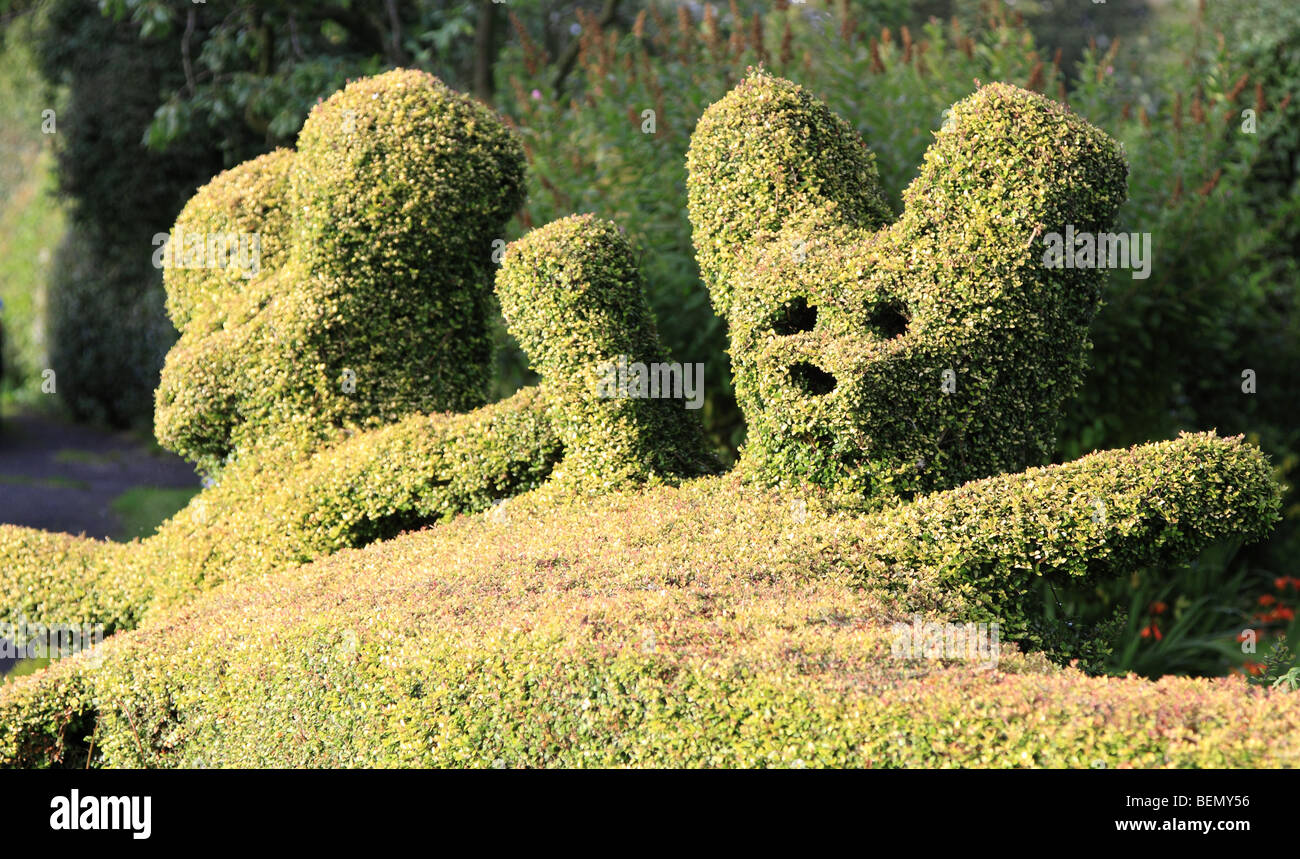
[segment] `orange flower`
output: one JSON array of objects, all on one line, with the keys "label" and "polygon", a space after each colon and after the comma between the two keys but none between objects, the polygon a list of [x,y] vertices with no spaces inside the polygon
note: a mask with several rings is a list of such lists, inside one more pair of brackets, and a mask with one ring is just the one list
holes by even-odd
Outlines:
[{"label": "orange flower", "polygon": [[1147,638],[1154,637],[1156,641],[1160,641],[1163,637],[1161,632],[1156,624],[1153,623],[1148,625],[1141,630],[1140,635],[1143,638]]},{"label": "orange flower", "polygon": [[1162,601],[1156,601],[1151,604],[1150,609],[1150,613],[1157,615],[1163,614],[1167,609],[1167,605]]},{"label": "orange flower", "polygon": [[1262,674],[1265,668],[1263,663],[1251,661],[1246,661],[1242,666],[1245,671],[1251,674],[1256,675]]},{"label": "orange flower", "polygon": [[1294,620],[1295,616],[1294,608],[1284,606],[1274,610],[1274,615],[1279,619],[1290,621]]},{"label": "orange flower", "polygon": [[1274,579],[1275,588],[1280,591],[1285,590],[1287,586],[1291,581],[1290,577],[1282,576]]},{"label": "orange flower", "polygon": [[1276,598],[1268,593],[1259,597],[1258,601],[1259,605],[1266,606],[1272,605],[1276,602]]},{"label": "orange flower", "polygon": [[1237,635],[1237,641],[1240,642],[1246,641],[1250,637],[1253,630],[1245,630]]}]

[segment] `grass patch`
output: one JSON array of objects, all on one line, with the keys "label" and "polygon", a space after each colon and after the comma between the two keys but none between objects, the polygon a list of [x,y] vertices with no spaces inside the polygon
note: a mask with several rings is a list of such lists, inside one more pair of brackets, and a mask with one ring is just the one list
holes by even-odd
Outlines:
[{"label": "grass patch", "polygon": [[58,450],[52,458],[58,464],[80,464],[96,466],[102,466],[115,464],[121,462],[123,458],[122,452],[116,450],[105,453],[69,448]]},{"label": "grass patch", "polygon": [[119,538],[125,540],[148,536],[155,532],[158,526],[184,507],[202,487],[171,488],[141,486],[131,488],[115,498],[110,506],[121,522]]},{"label": "grass patch", "polygon": [[0,474],[0,484],[31,486],[58,489],[77,489],[82,490],[89,489],[90,485],[84,481],[58,476],[40,478],[23,475]]},{"label": "grass patch", "polygon": [[9,672],[0,675],[0,686],[14,679],[32,674],[39,670],[48,666],[51,660],[45,657],[30,659],[25,659],[17,662]]}]

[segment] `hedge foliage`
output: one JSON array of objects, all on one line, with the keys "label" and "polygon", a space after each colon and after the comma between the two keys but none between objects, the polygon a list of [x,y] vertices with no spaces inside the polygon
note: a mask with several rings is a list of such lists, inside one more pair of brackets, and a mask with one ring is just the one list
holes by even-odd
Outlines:
[{"label": "hedge foliage", "polygon": [[[518,154],[505,128],[478,106],[423,73],[393,72],[353,84],[312,113],[299,152],[276,151],[221,174],[185,207],[172,234],[182,265],[167,268],[169,311],[184,334],[170,353],[158,395],[158,437],[206,466],[216,480],[149,539],[126,546],[0,526],[0,607],[47,624],[91,617],[111,630],[133,628],[145,615],[181,604],[199,592],[394,535],[540,486],[563,459],[560,487],[595,492],[631,482],[669,481],[717,471],[697,421],[680,399],[605,399],[577,382],[597,355],[651,361],[663,357],[630,248],[611,224],[581,218],[558,222],[513,246],[499,281],[517,336],[535,355],[544,384],[472,412],[451,412],[482,399],[488,361],[475,351],[488,342],[480,284],[492,259],[489,238],[516,202]],[[252,278],[235,268],[187,268],[188,237],[246,233],[263,234],[261,270]],[[372,229],[388,238],[387,251],[364,260],[353,246]],[[334,375],[337,365],[356,369],[356,391],[347,391]],[[385,394],[361,395],[369,380],[383,377]],[[319,222],[304,214],[323,207],[334,213]],[[422,328],[418,341],[401,333],[408,324]]]},{"label": "hedge foliage", "polygon": [[423,72],[398,70],[354,82],[313,109],[302,130],[296,151],[280,150],[226,171],[198,192],[180,215],[171,237],[181,255],[190,253],[190,237],[238,236],[260,244],[260,260],[241,259],[216,268],[191,268],[184,257],[165,271],[169,310],[183,336],[168,358],[157,397],[156,426],[160,441],[214,473],[229,456],[256,440],[273,437],[305,455],[337,426],[380,426],[414,413],[475,408],[486,402],[491,362],[490,291],[492,244],[523,199],[523,155],[517,140],[488,109]]},{"label": "hedge foliage", "polygon": [[[223,588],[107,644],[102,667],[91,671],[72,659],[0,691],[0,761],[83,766],[94,731],[94,764],[113,766],[1111,766],[1251,766],[1297,764],[1300,699],[1229,680],[1091,678],[1010,646],[1018,605],[987,600],[988,587],[1013,595],[1039,576],[1114,573],[1143,553],[1185,551],[1224,532],[1255,534],[1269,518],[1272,486],[1261,454],[1238,441],[1197,434],[1173,442],[1093,455],[1071,465],[988,479],[885,513],[862,518],[828,506],[826,496],[765,489],[728,477],[614,493],[565,504],[527,494],[479,516],[459,516],[436,527]],[[918,614],[925,620],[1003,618],[998,666],[893,657],[893,626]],[[1090,492],[1102,493],[1109,511],[1102,526],[1091,519]]]},{"label": "hedge foliage", "polygon": [[24,620],[31,623],[61,624],[104,623],[107,632],[133,628],[145,613],[141,593],[149,587],[141,578],[130,545],[97,540],[17,526],[0,524],[0,617],[13,622]]},{"label": "hedge foliage", "polygon": [[1280,517],[1282,494],[1265,454],[1238,437],[1223,439],[1212,433],[1184,434],[1173,441],[1100,452],[1067,463],[994,476],[878,513],[872,538],[885,580],[899,587],[938,573],[946,587],[960,592],[969,608],[956,614],[964,618],[1001,621],[1004,636],[1064,658],[1092,660],[1104,654],[1108,642],[1099,638],[1100,629],[1056,629],[1045,622],[1038,584],[1042,578],[1062,587],[1093,584],[1161,564],[1184,562],[1225,537],[1253,542],[1266,536]]},{"label": "hedge foliage", "polygon": [[1008,85],[992,83],[952,107],[951,120],[927,153],[920,174],[904,194],[905,212],[894,224],[876,230],[887,214],[869,154],[848,125],[795,84],[757,72],[706,112],[694,134],[688,159],[691,212],[705,280],[731,327],[734,382],[749,427],[741,464],[769,481],[810,480],[850,498],[880,501],[953,486],[969,480],[1043,463],[1052,450],[1062,405],[1082,377],[1087,328],[1099,300],[1101,269],[1045,267],[1040,234],[1105,231],[1124,197],[1126,165],[1117,144],[1049,98]]},{"label": "hedge foliage", "polygon": [[[560,220],[509,246],[498,281],[503,310],[544,380],[505,401],[469,412],[313,423],[322,413],[274,401],[284,417],[240,438],[214,484],[149,539],[120,546],[0,526],[0,606],[42,623],[104,621],[117,631],[97,663],[74,657],[0,690],[0,763],[12,765],[806,765],[811,764],[1242,765],[1292,762],[1300,713],[1293,696],[1246,691],[1232,681],[1147,684],[1091,679],[1012,652],[998,671],[887,658],[888,625],[919,612],[929,619],[999,622],[1008,639],[1091,664],[1107,645],[1102,629],[1059,635],[1033,597],[1040,582],[1091,582],[1193,555],[1220,538],[1258,539],[1278,517],[1280,493],[1264,454],[1240,440],[1206,433],[944,487],[1044,455],[1061,393],[1077,375],[1096,284],[1076,271],[1050,277],[1025,258],[1035,229],[1104,226],[1123,192],[1123,162],[1110,139],[1038,95],[994,84],[960,105],[907,194],[908,213],[893,226],[869,233],[795,170],[766,171],[756,185],[771,206],[797,204],[716,257],[743,392],[757,430],[746,463],[778,488],[721,476],[647,489],[710,470],[698,426],[677,401],[604,398],[592,390],[592,362],[662,355],[630,246],[613,225],[587,216]],[[195,367],[274,355],[285,330],[296,348],[323,330],[304,308],[333,288],[349,308],[352,290],[334,255],[289,250],[282,265],[225,299],[226,284],[187,283],[172,305],[196,338],[178,348],[212,349]],[[715,117],[751,97],[777,99],[782,120],[738,133],[776,136],[797,153],[802,121],[842,136],[831,114],[787,82],[756,75]],[[790,356],[844,374],[821,412],[781,393]],[[205,214],[237,221],[249,207],[238,187],[280,187],[273,158],[216,186]],[[343,212],[328,224],[297,216],[339,254],[362,235],[342,197],[324,197]],[[355,253],[358,296],[377,296],[385,270],[402,279],[378,245]],[[955,393],[931,392],[908,372],[955,356]],[[721,176],[713,186],[745,200],[746,182]],[[1246,706],[1268,708],[1269,720],[1238,721]],[[1008,437],[991,436],[989,410],[1001,415]],[[235,400],[225,415],[233,427],[248,414]],[[700,153],[720,143],[703,124]],[[711,170],[745,168],[718,154]]]},{"label": "hedge foliage", "polygon": [[296,154],[290,149],[280,149],[252,159],[222,173],[197,190],[179,214],[169,236],[180,265],[168,265],[164,270],[167,312],[178,331],[185,331],[195,320],[204,320],[195,329],[207,333],[225,325],[228,315],[226,304],[249,287],[252,274],[233,262],[225,266],[196,265],[191,267],[184,264],[185,255],[193,251],[193,237],[205,239],[211,235],[258,235],[258,271],[277,272],[287,261],[290,243],[289,220],[291,210],[289,173]]},{"label": "hedge foliage", "polygon": [[294,254],[321,283],[322,299],[339,305],[339,323],[328,326],[331,348],[358,375],[359,414],[390,419],[412,411],[465,410],[486,402],[491,356],[487,319],[493,272],[492,247],[524,199],[524,155],[518,140],[490,109],[423,72],[400,70],[358,80],[311,111],[298,140],[299,157],[292,170]]},{"label": "hedge foliage", "polygon": [[874,158],[851,126],[800,86],[761,72],[752,74],[704,112],[694,130],[686,157],[688,206],[697,258],[716,311],[725,319],[732,319],[734,281],[745,275],[737,268],[760,235],[779,231],[793,217],[824,206],[833,209],[846,225],[875,230],[893,219],[882,192]]},{"label": "hedge foliage", "polygon": [[201,492],[153,536],[125,545],[0,524],[0,616],[23,616],[30,622],[59,623],[103,622],[108,631],[133,628],[148,613],[174,607],[223,582],[253,578],[345,548],[359,546],[463,512],[481,510],[499,500],[542,484],[563,451],[544,406],[548,399],[532,387],[503,402],[465,414],[414,415],[389,426],[362,433],[344,433],[305,460],[276,449],[264,449],[227,470],[218,484]]},{"label": "hedge foliage", "polygon": [[[605,491],[619,485],[697,476],[718,471],[697,417],[686,407],[684,369],[678,364],[676,381],[658,372],[669,361],[660,341],[630,245],[614,224],[588,215],[565,218],[533,231],[506,248],[496,290],[509,328],[552,393],[556,427],[565,446],[565,458],[555,477],[558,484],[583,491]],[[646,392],[663,396],[636,397],[637,381],[619,373],[637,363],[644,365]],[[692,371],[695,386],[706,384]]]}]

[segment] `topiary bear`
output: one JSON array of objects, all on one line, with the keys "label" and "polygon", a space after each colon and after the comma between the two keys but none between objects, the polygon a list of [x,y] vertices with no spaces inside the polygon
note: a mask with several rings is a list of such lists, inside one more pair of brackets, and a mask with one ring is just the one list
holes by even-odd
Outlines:
[{"label": "topiary bear", "polygon": [[[563,459],[556,485],[593,492],[632,482],[670,481],[718,470],[696,419],[666,402],[582,396],[580,379],[598,353],[654,362],[664,358],[626,239],[610,224],[578,216],[535,231],[509,255],[513,273],[501,291],[513,333],[533,355],[544,382],[485,408],[491,369],[490,292],[495,242],[523,198],[523,153],[512,132],[486,108],[422,72],[400,70],[356,81],[312,110],[293,151],[278,150],[228,170],[203,187],[181,211],[165,252],[167,308],[182,336],[167,357],[156,399],[156,433],[161,443],[197,463],[213,483],[154,535],[137,544],[117,544],[0,525],[0,607],[31,622],[91,617],[111,630],[135,626],[148,610],[181,603],[200,590],[385,537],[537,487]],[[215,242],[258,250],[251,266],[214,255]]]},{"label": "topiary bear", "polygon": [[[123,546],[0,526],[0,606],[33,620],[94,619],[122,629],[201,590],[386,537],[547,483],[557,499],[648,483],[672,483],[717,471],[699,427],[678,402],[602,396],[599,368],[620,357],[648,363],[664,359],[628,243],[613,224],[578,215],[533,231],[508,247],[495,280],[503,314],[543,381],[500,403],[455,414],[484,400],[487,368],[486,288],[492,241],[519,200],[522,164],[508,132],[486,111],[424,74],[399,71],[353,84],[312,111],[295,152],[272,153],[225,174],[199,193],[178,220],[178,233],[264,231],[265,265],[254,279],[227,271],[168,272],[169,307],[183,335],[167,364],[158,400],[159,437],[212,470],[219,480],[148,540]],[[1035,583],[1124,574],[1145,564],[1184,559],[1220,537],[1258,538],[1279,515],[1279,489],[1260,450],[1206,433],[1043,467],[1062,403],[1078,382],[1101,279],[1093,269],[1046,269],[1033,245],[1045,231],[1106,229],[1124,195],[1125,165],[1119,146],[1066,109],[1036,94],[995,83],[955,105],[894,221],[879,189],[871,154],[844,122],[795,84],[756,72],[704,114],[688,153],[690,215],[704,281],[730,330],[737,393],[750,427],[738,472],[753,482],[790,486],[850,511],[850,539],[827,547],[826,561],[903,595],[938,586],[966,619],[1001,620],[1005,638],[1053,648],[1059,658],[1095,652],[1093,641],[1057,641],[1043,631]]]},{"label": "topiary bear", "polygon": [[1035,581],[1044,575],[1059,582],[1125,574],[1146,565],[1186,560],[1215,538],[1263,536],[1279,514],[1279,493],[1263,454],[1238,440],[1200,434],[1123,451],[1096,453],[1062,466],[1039,468],[1051,452],[1062,406],[1082,378],[1089,324],[1098,306],[1103,278],[1097,268],[1054,268],[1043,265],[1042,235],[1107,230],[1124,198],[1127,166],[1118,144],[1055,101],[1006,84],[987,85],[955,105],[904,197],[901,217],[893,218],[880,188],[872,154],[851,127],[798,85],[759,72],[752,75],[706,111],[692,137],[688,160],[689,210],[700,267],[717,312],[729,322],[735,388],[749,428],[738,470],[748,478],[775,485],[810,484],[826,491],[837,505],[874,512],[870,554],[878,577],[905,582],[935,571],[983,606],[982,619],[1001,618],[1007,636],[1067,655],[1094,651],[1099,642],[1063,640],[1044,628]]},{"label": "topiary bear", "polygon": [[1069,224],[1089,233],[1107,229],[1124,198],[1127,167],[1119,146],[1100,131],[1045,97],[1003,84],[989,85],[955,106],[904,198],[903,214],[894,220],[883,199],[872,155],[849,125],[793,83],[756,74],[706,111],[693,137],[688,159],[691,218],[701,266],[716,309],[730,323],[736,391],[750,428],[744,456],[747,467],[776,481],[802,477],[837,491],[848,503],[881,503],[1044,462],[1051,451],[1062,406],[1081,380],[1089,321],[1097,309],[1103,277],[1098,269],[1044,267],[1034,239]]},{"label": "topiary bear", "polygon": [[234,266],[167,267],[167,308],[182,337],[168,355],[156,399],[156,432],[161,443],[215,472],[228,460],[263,442],[302,455],[315,449],[336,427],[383,425],[415,413],[470,410],[486,403],[489,383],[491,242],[524,199],[520,144],[485,108],[421,72],[400,71],[358,81],[311,111],[294,151],[278,150],[223,173],[198,192],[177,218],[172,241],[230,235],[257,235],[261,251],[256,273]]}]

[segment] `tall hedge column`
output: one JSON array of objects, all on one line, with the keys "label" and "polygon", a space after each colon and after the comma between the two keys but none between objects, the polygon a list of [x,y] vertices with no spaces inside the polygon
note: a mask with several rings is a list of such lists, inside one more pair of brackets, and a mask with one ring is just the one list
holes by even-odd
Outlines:
[{"label": "tall hedge column", "polygon": [[584,215],[565,218],[533,231],[508,247],[497,281],[497,291],[508,326],[541,375],[552,398],[554,418],[565,447],[565,457],[554,478],[561,484],[596,491],[634,482],[675,479],[714,472],[717,467],[705,441],[701,426],[682,398],[639,396],[625,385],[626,367],[667,363],[629,244],[613,223]]}]

